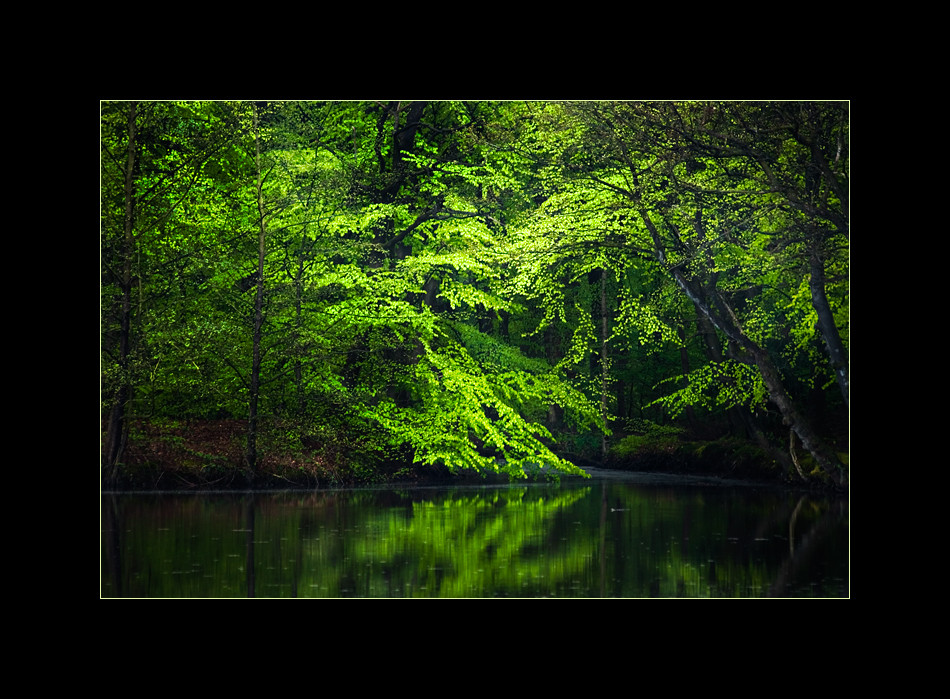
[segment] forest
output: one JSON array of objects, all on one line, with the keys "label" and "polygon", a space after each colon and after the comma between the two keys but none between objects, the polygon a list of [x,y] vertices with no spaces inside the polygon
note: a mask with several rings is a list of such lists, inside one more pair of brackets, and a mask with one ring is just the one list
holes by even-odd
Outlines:
[{"label": "forest", "polygon": [[141,101],[100,101],[100,466],[103,488],[300,486],[433,477],[550,478],[584,474],[583,464],[626,469],[711,470],[845,490],[849,481],[849,125],[848,101]]}]

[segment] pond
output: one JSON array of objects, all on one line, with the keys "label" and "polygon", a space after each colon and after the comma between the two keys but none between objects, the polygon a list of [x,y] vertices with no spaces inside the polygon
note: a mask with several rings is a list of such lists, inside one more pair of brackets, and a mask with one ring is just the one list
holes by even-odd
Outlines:
[{"label": "pond", "polygon": [[398,487],[286,492],[103,494],[101,517],[101,598],[691,598],[849,597],[850,545],[847,500],[811,493],[706,479],[592,471],[592,480],[564,479],[558,485],[541,483],[452,487]]}]

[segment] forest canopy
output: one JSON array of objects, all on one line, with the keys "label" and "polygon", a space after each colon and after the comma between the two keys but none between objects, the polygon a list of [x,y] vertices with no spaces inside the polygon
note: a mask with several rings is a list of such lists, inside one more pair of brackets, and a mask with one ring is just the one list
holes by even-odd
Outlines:
[{"label": "forest canopy", "polygon": [[710,440],[727,436],[754,444],[786,473],[846,486],[849,406],[849,106],[848,102],[224,101],[108,101],[100,103],[100,351],[103,478],[115,484],[130,467],[144,425],[228,421],[240,442],[240,470],[251,479],[289,457],[296,468],[426,468],[524,477],[539,470],[583,475],[578,462],[606,463],[645,434],[672,433]]}]

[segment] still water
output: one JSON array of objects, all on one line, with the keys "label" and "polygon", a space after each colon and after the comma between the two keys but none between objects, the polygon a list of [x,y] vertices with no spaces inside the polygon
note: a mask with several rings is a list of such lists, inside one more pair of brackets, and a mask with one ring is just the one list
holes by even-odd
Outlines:
[{"label": "still water", "polygon": [[750,485],[627,474],[599,474],[590,480],[566,479],[559,484],[450,487],[417,487],[262,493],[142,494],[103,494],[101,516],[101,596],[144,598],[646,598],[849,597],[849,520],[846,500]]}]

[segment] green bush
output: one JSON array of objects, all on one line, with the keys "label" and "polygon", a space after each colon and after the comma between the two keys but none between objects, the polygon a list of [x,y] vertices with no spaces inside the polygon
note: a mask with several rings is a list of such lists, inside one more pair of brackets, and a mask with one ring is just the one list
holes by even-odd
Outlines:
[{"label": "green bush", "polygon": [[684,433],[682,429],[673,425],[659,425],[648,420],[636,419],[627,421],[625,431],[627,435],[614,443],[610,450],[612,456],[619,459],[626,459],[646,453],[669,453],[675,451],[682,443]]}]

